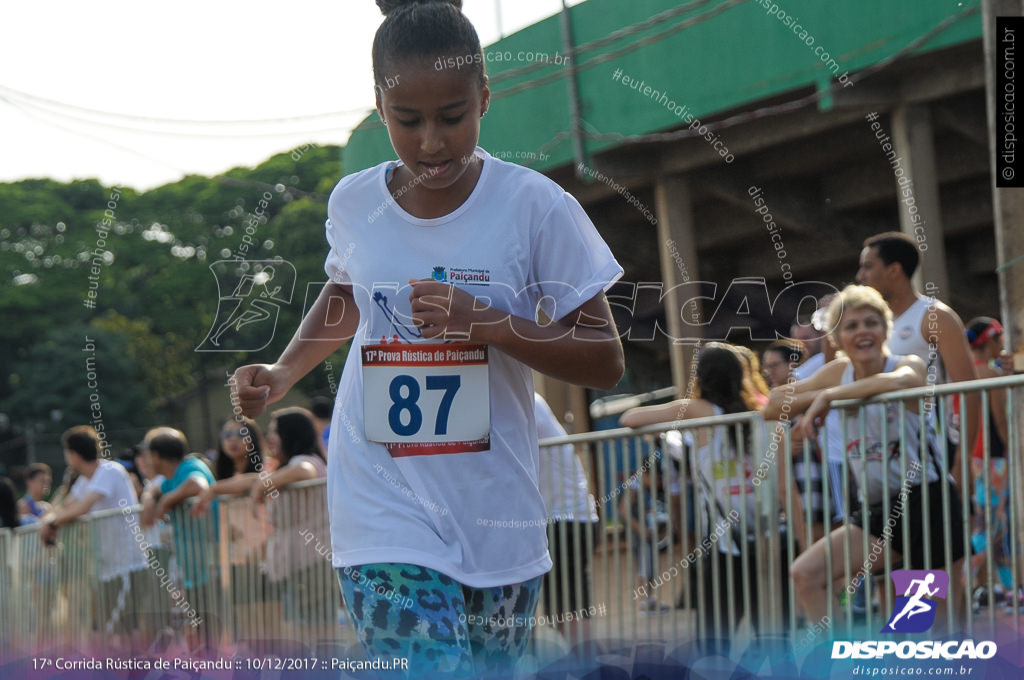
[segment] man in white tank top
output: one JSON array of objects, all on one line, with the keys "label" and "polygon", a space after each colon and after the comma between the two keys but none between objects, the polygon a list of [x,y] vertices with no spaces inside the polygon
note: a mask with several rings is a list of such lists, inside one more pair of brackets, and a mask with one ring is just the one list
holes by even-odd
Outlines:
[{"label": "man in white tank top", "polygon": [[[917,244],[911,236],[898,232],[887,232],[865,239],[856,278],[857,283],[870,286],[881,293],[895,317],[887,342],[890,352],[895,355],[917,354],[926,364],[928,385],[974,380],[976,376],[962,321],[950,307],[935,298],[921,295],[914,289],[911,279],[921,259]],[[967,393],[967,442],[975,441],[981,402],[977,393]],[[961,478],[960,457],[950,460],[950,470],[959,487]],[[939,291],[930,282],[925,289],[932,294]],[[959,436],[950,423],[948,427],[951,438]]]}]

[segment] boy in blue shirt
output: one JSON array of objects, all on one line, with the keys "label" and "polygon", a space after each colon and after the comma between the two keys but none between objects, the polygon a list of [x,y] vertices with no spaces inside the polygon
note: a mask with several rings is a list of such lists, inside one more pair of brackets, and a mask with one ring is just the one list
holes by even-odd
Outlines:
[{"label": "boy in blue shirt", "polygon": [[[160,427],[148,431],[142,447],[151,452],[157,473],[165,478],[158,486],[152,485],[143,495],[142,525],[148,526],[165,517],[187,498],[196,496],[216,481],[208,466],[195,455],[187,455],[188,445],[185,436],[181,431],[168,427]],[[213,601],[216,596],[213,556],[216,546],[216,526],[211,530],[207,525],[211,520],[194,520],[186,512],[175,512],[172,517],[175,553],[185,589],[186,599],[178,603],[185,611],[196,629],[210,612],[217,611]],[[212,644],[212,626],[207,622],[203,643]],[[208,517],[217,517],[215,509]]]}]

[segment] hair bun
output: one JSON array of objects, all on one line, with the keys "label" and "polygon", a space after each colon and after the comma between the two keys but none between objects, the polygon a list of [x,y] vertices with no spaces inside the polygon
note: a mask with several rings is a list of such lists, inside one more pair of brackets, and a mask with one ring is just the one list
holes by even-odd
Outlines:
[{"label": "hair bun", "polygon": [[377,5],[386,17],[405,7],[410,7],[415,5],[438,4],[450,4],[460,11],[462,10],[462,0],[376,0]]}]

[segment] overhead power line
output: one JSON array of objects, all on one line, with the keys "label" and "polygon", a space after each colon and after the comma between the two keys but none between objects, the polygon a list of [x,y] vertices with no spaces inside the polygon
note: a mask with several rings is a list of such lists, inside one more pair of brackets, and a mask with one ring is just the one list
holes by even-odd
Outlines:
[{"label": "overhead power line", "polygon": [[127,114],[90,108],[37,96],[0,85],[0,95],[5,95],[19,99],[24,103],[33,103],[59,107],[95,115],[118,119],[157,124],[207,126],[270,125],[348,116],[372,111],[371,105],[343,111],[328,112],[285,117],[260,119],[218,120],[200,120],[165,118]]},{"label": "overhead power line", "polygon": [[23,112],[27,109],[79,123],[111,129],[126,133],[189,138],[237,139],[279,137],[291,137],[305,135],[324,134],[341,131],[349,132],[351,125],[326,128],[295,130],[283,130],[259,132],[249,132],[231,129],[214,132],[205,132],[178,130],[163,130],[141,127],[133,127],[129,125],[94,119],[84,116],[63,111],[58,111],[26,102],[17,101],[0,93],[0,101],[16,107]]}]

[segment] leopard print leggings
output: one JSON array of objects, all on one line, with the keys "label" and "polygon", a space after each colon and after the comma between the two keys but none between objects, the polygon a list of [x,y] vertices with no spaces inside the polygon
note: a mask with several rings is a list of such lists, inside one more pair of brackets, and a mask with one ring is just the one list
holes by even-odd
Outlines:
[{"label": "leopard print leggings", "polygon": [[542,577],[538,577],[519,584],[487,588],[468,587],[433,569],[407,564],[378,563],[338,569],[338,575],[348,611],[368,659],[409,659],[408,673],[418,678],[511,678],[512,669],[524,650],[530,635],[529,619],[535,614]]}]

